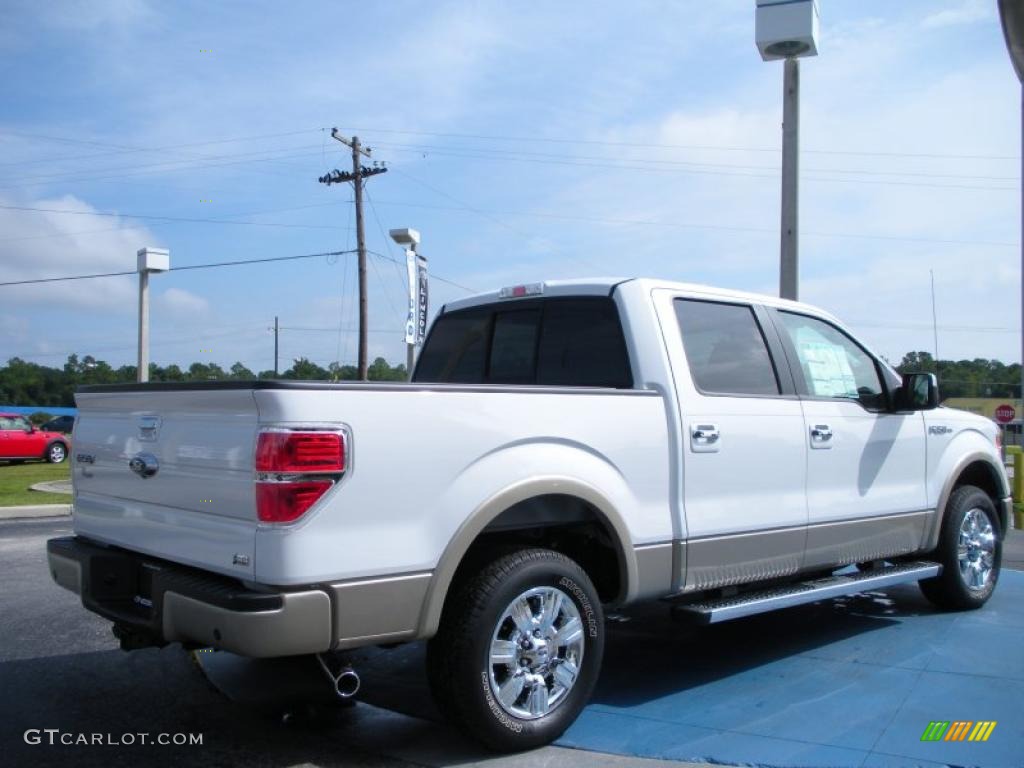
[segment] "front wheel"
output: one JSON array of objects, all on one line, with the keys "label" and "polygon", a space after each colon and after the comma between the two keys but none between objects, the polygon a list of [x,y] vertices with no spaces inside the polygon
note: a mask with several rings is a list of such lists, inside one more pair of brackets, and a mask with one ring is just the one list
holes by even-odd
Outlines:
[{"label": "front wheel", "polygon": [[544,745],[556,740],[576,718],[590,696],[598,676],[603,653],[604,635],[603,613],[598,595],[586,573],[573,560],[547,549],[522,549],[497,558],[461,583],[448,598],[439,631],[428,645],[427,663],[432,692],[442,713],[470,735],[496,751],[519,751]]},{"label": "front wheel", "polygon": [[48,446],[46,454],[46,460],[50,463],[61,463],[66,459],[67,453],[66,446],[60,442],[54,442]]},{"label": "front wheel", "polygon": [[997,514],[993,502],[985,492],[975,486],[962,486],[954,491],[949,501],[935,557],[944,566],[940,576],[920,581],[919,586],[927,599],[940,607],[961,610],[980,608],[993,593],[999,575],[1002,551]]}]

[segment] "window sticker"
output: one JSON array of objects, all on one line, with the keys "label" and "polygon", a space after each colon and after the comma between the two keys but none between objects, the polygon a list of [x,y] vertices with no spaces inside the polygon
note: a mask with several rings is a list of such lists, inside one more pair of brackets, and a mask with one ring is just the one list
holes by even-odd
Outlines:
[{"label": "window sticker", "polygon": [[797,346],[809,379],[808,385],[813,395],[825,397],[858,397],[858,392],[855,377],[843,348],[822,340],[820,335],[806,329],[800,329],[797,334]]}]

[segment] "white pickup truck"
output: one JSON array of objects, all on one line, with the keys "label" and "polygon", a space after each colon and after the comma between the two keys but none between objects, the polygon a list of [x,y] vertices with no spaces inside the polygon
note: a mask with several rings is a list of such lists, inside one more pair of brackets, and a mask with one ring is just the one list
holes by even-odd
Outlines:
[{"label": "white pickup truck", "polygon": [[605,635],[604,608],[661,599],[681,616],[707,623],[914,580],[938,606],[963,610],[984,605],[996,585],[1010,501],[996,426],[982,417],[937,406],[936,380],[929,374],[898,375],[830,315],[807,304],[665,281],[598,279],[516,286],[458,301],[441,308],[409,384],[272,381],[102,386],[80,390],[73,451],[74,536],[49,541],[49,565],[55,582],[81,595],[85,607],[111,620],[125,649],[176,642],[257,657],[315,654],[344,695],[359,683],[352,671],[334,672],[346,648],[428,639],[428,676],[441,711],[496,750],[522,749],[552,741],[578,716],[598,677]]}]

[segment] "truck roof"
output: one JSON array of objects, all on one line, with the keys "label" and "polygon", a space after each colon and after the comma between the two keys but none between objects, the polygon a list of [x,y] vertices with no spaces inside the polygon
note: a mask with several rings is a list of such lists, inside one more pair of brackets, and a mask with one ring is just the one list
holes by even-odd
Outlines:
[{"label": "truck roof", "polygon": [[[523,298],[539,295],[548,296],[567,296],[610,295],[617,286],[626,283],[639,283],[645,291],[661,288],[675,290],[712,299],[741,300],[786,309],[810,310],[816,314],[838,321],[832,314],[818,307],[769,295],[721,288],[700,284],[665,280],[653,278],[625,277],[594,277],[576,279],[554,280],[524,284],[476,294],[447,303],[442,310],[446,312],[501,301],[513,301],[519,297],[503,296],[502,291],[520,287],[535,292],[526,294]],[[539,293],[534,290],[534,286],[542,286]]]}]

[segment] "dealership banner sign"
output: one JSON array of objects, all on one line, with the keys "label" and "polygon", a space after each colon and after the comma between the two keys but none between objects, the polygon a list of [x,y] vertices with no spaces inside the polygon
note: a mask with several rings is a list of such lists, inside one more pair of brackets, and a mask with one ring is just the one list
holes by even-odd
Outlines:
[{"label": "dealership banner sign", "polygon": [[409,293],[408,302],[408,311],[405,340],[407,344],[421,345],[425,337],[427,328],[428,302],[428,284],[427,259],[411,250],[406,250]]}]

